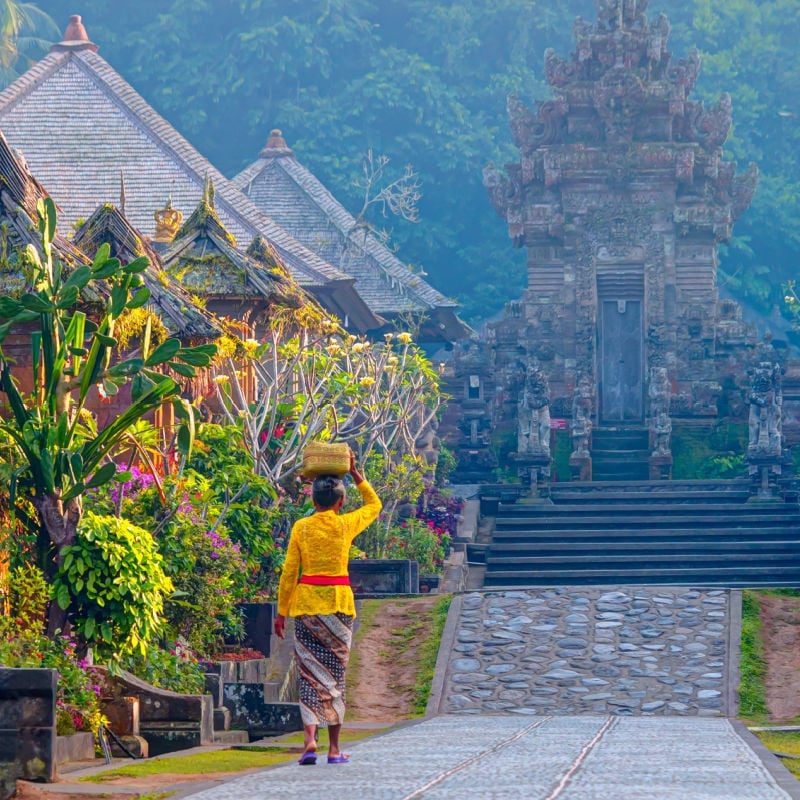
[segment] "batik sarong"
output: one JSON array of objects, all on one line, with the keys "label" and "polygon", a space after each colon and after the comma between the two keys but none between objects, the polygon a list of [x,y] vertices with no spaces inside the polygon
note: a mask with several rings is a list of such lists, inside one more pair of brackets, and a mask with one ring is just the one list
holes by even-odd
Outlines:
[{"label": "batik sarong", "polygon": [[345,710],[345,674],[351,646],[354,618],[341,613],[326,615],[303,615],[295,618],[295,655],[299,676],[299,699],[303,725],[337,725],[343,723]]}]

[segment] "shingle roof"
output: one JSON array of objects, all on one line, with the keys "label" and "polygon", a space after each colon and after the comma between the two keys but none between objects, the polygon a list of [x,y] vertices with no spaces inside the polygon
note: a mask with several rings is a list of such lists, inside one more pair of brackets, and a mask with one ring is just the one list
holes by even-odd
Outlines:
[{"label": "shingle roof", "polygon": [[188,290],[207,297],[226,298],[262,298],[270,304],[274,303],[296,307],[311,301],[284,269],[267,243],[257,237],[246,252],[238,248],[235,240],[222,223],[216,211],[214,186],[209,180],[200,203],[176,235],[174,240],[164,253],[162,259],[167,271]]},{"label": "shingle roof", "polygon": [[298,162],[293,151],[287,146],[279,131],[273,131],[258,159],[232,180],[255,204],[306,246],[356,279],[359,292],[375,310],[387,317],[396,317],[405,313],[424,313],[447,321],[448,333],[463,337],[470,330],[455,316],[456,302],[445,297],[399,260],[390,249],[369,232],[359,230],[356,220],[310,171]]},{"label": "shingle roof", "polygon": [[[9,257],[14,248],[32,245],[41,253],[41,240],[38,230],[37,202],[49,196],[47,192],[38,180],[32,176],[26,163],[10,146],[4,136],[0,132],[0,221],[5,227],[3,244]],[[24,273],[17,265],[15,257],[4,258],[0,267],[0,292],[13,293],[25,290],[27,282]],[[68,269],[89,262],[86,256],[68,240],[57,233],[53,241],[53,248],[60,261]],[[84,290],[83,299],[90,303],[100,298],[96,290],[88,287]]]},{"label": "shingle roof", "polygon": [[222,221],[244,247],[258,234],[266,237],[297,282],[324,297],[334,291],[349,313],[353,324],[364,329],[379,327],[381,322],[352,287],[353,279],[305,247],[261,211],[161,116],[92,48],[79,43],[63,42],[0,94],[0,126],[11,144],[19,150],[60,206],[62,226],[88,217],[100,204],[118,201],[120,171],[125,175],[127,193],[126,216],[146,237],[154,234],[154,213],[170,195],[174,206],[186,216],[199,204],[206,178],[212,178],[217,190],[217,207]]},{"label": "shingle roof", "polygon": [[126,264],[141,256],[147,257],[151,265],[142,273],[145,283],[151,292],[150,304],[158,311],[166,326],[180,337],[210,340],[218,338],[222,331],[208,314],[196,306],[189,293],[176,280],[168,280],[164,283],[166,274],[159,255],[133,227],[119,209],[110,204],[102,204],[76,233],[74,243],[92,259],[102,243],[108,243],[111,247],[111,255]]}]

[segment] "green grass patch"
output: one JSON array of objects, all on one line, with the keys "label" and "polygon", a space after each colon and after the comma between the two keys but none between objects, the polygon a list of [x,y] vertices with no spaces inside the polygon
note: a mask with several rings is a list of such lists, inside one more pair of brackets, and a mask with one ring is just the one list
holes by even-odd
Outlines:
[{"label": "green grass patch", "polygon": [[414,693],[414,715],[419,716],[424,715],[429,698],[441,641],[449,610],[452,600],[452,595],[443,595],[432,609],[430,634],[423,644],[419,654],[419,665]]},{"label": "green grass patch", "polygon": [[135,778],[156,775],[185,775],[218,772],[235,772],[249,769],[264,768],[285,762],[297,756],[294,751],[281,746],[254,751],[227,749],[197,754],[143,760],[80,779],[85,782],[101,783],[123,777]]},{"label": "green grass patch", "polygon": [[[367,738],[380,731],[379,729],[373,730],[353,730],[347,728],[347,723],[345,720],[345,724],[340,734],[340,739],[342,743],[353,742]],[[282,736],[276,738],[275,743],[275,747],[298,745],[302,745],[304,740],[302,731]],[[319,735],[318,746],[321,751],[326,750],[329,744],[328,728],[319,728]],[[241,748],[237,747],[233,749],[258,750],[273,749],[259,746],[255,748],[247,745],[242,745]]]},{"label": "green grass patch", "polygon": [[800,778],[800,732],[758,731],[753,732],[766,747],[772,752],[796,756],[797,758],[788,758],[782,759],[782,762],[795,777]]},{"label": "green grass patch", "polygon": [[764,656],[761,628],[759,593],[746,589],[742,594],[742,625],[740,666],[741,680],[739,688],[739,716],[749,722],[757,724],[765,722],[768,714],[765,687],[766,663]]},{"label": "green grass patch", "polygon": [[800,757],[800,732],[760,731],[754,731],[753,732],[770,751],[783,753]]}]

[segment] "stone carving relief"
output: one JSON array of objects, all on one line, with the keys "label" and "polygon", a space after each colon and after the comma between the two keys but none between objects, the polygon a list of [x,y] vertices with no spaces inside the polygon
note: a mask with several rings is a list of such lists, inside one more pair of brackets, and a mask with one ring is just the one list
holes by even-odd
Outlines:
[{"label": "stone carving relief", "polygon": [[567,60],[557,55],[554,49],[548,48],[545,52],[544,58],[545,62],[544,67],[545,77],[549,85],[555,88],[560,88],[568,85],[579,79],[580,75],[580,67],[571,60]]},{"label": "stone carving relief", "polygon": [[590,452],[594,399],[593,383],[587,376],[583,376],[579,382],[574,395],[572,411],[572,458],[582,459],[590,457]]},{"label": "stone carving relief", "polygon": [[685,105],[686,109],[681,134],[682,140],[697,142],[707,151],[715,150],[723,145],[728,136],[732,122],[732,107],[730,95],[724,92],[715,105],[707,109],[702,102],[687,101]]},{"label": "stone carving relief", "polygon": [[515,96],[511,94],[507,100],[507,109],[511,131],[516,144],[523,156],[529,155],[541,146],[561,142],[568,106],[567,101],[562,97],[539,103],[536,115]]},{"label": "stone carving relief", "polygon": [[781,368],[780,364],[766,361],[762,361],[753,369],[751,389],[748,400],[750,405],[749,414],[749,438],[748,455],[771,456],[780,456],[782,449],[782,403]]},{"label": "stone carving relief", "polygon": [[671,390],[667,368],[662,366],[657,366],[650,369],[648,392],[650,403],[650,420],[654,450],[652,456],[665,456],[671,454],[670,441],[672,427],[670,417]]},{"label": "stone carving relief", "polygon": [[633,140],[634,124],[645,96],[645,90],[642,80],[626,67],[620,65],[612,68],[604,75],[600,82],[594,85],[592,92],[594,107],[605,126],[606,140],[611,143],[628,143]]},{"label": "stone carving relief", "polygon": [[623,28],[646,27],[646,18],[645,14],[648,4],[648,0],[599,0],[598,21],[598,26],[606,27],[609,31],[615,31]]},{"label": "stone carving relief", "polygon": [[700,75],[701,61],[700,56],[697,50],[693,49],[686,58],[679,60],[667,70],[667,78],[672,86],[670,111],[674,114],[682,116],[685,110],[684,106],[686,98],[694,88]]},{"label": "stone carving relief", "polygon": [[652,236],[653,215],[650,209],[613,202],[603,207],[593,209],[587,214],[585,229],[591,232],[594,240],[593,255],[602,247],[605,256],[622,259],[630,257],[635,247],[650,243]]},{"label": "stone carving relief", "polygon": [[509,234],[514,241],[521,244],[524,233],[523,218],[523,191],[517,176],[518,170],[509,169],[505,174],[498,172],[490,162],[483,170],[483,182],[488,191],[491,203],[500,217],[505,219],[508,225]]},{"label": "stone carving relief", "polygon": [[523,389],[518,404],[518,453],[550,456],[550,424],[549,401],[549,387],[547,379],[542,371],[536,366],[530,366],[527,372]]}]

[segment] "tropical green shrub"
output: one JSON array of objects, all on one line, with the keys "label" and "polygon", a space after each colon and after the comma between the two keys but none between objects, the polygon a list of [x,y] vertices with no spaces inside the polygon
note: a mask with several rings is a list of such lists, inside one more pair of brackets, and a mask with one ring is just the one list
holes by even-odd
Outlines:
[{"label": "tropical green shrub", "polygon": [[13,569],[0,590],[0,594],[8,604],[9,613],[0,617],[0,665],[13,668],[49,668],[57,671],[57,732],[61,734],[79,731],[96,731],[102,719],[99,702],[100,688],[93,670],[84,659],[77,658],[75,641],[69,636],[59,635],[49,639],[44,632],[46,608],[50,598],[50,588],[40,570],[32,564]]},{"label": "tropical green shrub", "polygon": [[64,550],[62,563],[53,584],[54,597],[62,608],[74,607],[73,623],[77,632],[103,656],[109,658],[132,651],[146,653],[148,645],[162,630],[165,598],[173,592],[173,583],[164,571],[162,557],[151,534],[125,519],[87,512],[81,521],[75,542]]},{"label": "tropical green shrub", "polygon": [[431,574],[440,573],[450,545],[450,535],[443,529],[421,519],[411,518],[391,529],[385,549],[385,557],[395,559],[409,559],[419,562],[419,574]]},{"label": "tropical green shrub", "polygon": [[[413,507],[425,488],[424,475],[427,466],[421,457],[406,454],[399,458],[373,450],[364,461],[363,472],[383,502],[383,509],[379,518],[356,539],[355,544],[371,558],[386,558],[386,550],[394,529],[399,521],[398,512],[403,508]],[[348,495],[347,510],[361,503],[357,491],[350,491]]]},{"label": "tropical green shrub", "polygon": [[[151,293],[142,276],[149,263],[146,257],[138,258],[123,266],[119,259],[110,257],[110,245],[101,244],[91,264],[62,264],[58,256],[56,207],[50,197],[37,200],[39,242],[17,250],[5,263],[13,263],[26,280],[25,291],[0,296],[0,391],[5,395],[8,413],[0,418],[0,434],[8,486],[9,510],[28,527],[29,538],[35,539],[36,559],[50,580],[60,570],[66,549],[76,543],[86,491],[105,485],[117,476],[118,469],[113,457],[138,445],[133,434],[141,420],[168,401],[172,404],[178,421],[177,448],[185,456],[190,455],[194,432],[194,409],[181,395],[181,384],[163,370],[184,377],[195,377],[197,367],[207,366],[216,351],[216,344],[185,348],[173,337],[152,348],[149,323],[134,356],[122,358],[116,336],[127,315],[149,304]],[[126,408],[101,429],[86,406],[93,391],[107,398],[130,384],[130,400]],[[18,353],[7,353],[6,337],[23,329],[30,340],[29,368],[34,384],[26,387],[18,374]],[[70,611],[70,592],[63,587],[48,609],[48,634],[64,628]],[[88,622],[94,637],[94,622]]]},{"label": "tropical green shrub", "polygon": [[198,694],[204,691],[205,682],[203,667],[192,650],[185,642],[179,640],[172,648],[150,647],[146,656],[136,653],[130,654],[120,660],[119,665],[143,680],[157,687],[184,694]]},{"label": "tropical green shrub", "polygon": [[280,502],[284,495],[262,476],[254,473],[252,457],[244,445],[241,427],[205,423],[198,427],[194,451],[186,467],[206,478],[223,515],[222,520],[232,542],[240,546],[242,557],[246,560],[251,578],[256,577],[255,585],[267,589],[277,553],[273,537],[284,528],[285,503]]}]

